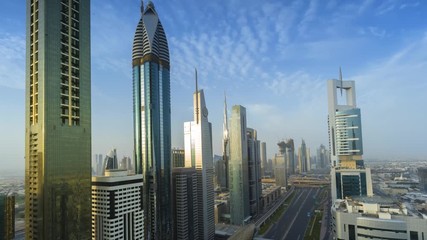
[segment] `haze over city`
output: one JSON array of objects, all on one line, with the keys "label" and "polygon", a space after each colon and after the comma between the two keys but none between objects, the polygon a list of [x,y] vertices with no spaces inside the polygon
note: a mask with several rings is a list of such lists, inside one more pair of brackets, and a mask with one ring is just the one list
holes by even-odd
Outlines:
[{"label": "haze over city", "polygon": [[[204,89],[210,120],[213,126],[213,152],[221,154],[222,114],[225,91],[229,107],[239,103],[247,108],[248,126],[258,129],[259,138],[267,142],[268,158],[278,151],[276,144],[279,140],[292,137],[299,146],[302,138],[313,150],[321,144],[328,144],[326,79],[338,78],[338,68],[342,67],[344,80],[356,80],[357,104],[361,109],[365,158],[426,158],[426,129],[422,124],[427,121],[427,113],[423,106],[427,101],[427,22],[424,15],[427,9],[425,2],[409,1],[362,1],[355,3],[308,1],[221,1],[183,1],[156,2],[156,10],[162,13],[162,23],[168,37],[171,61],[172,147],[183,147],[183,122],[192,120],[192,94],[194,90],[194,67],[198,67],[200,88]],[[133,156],[132,88],[131,54],[133,37],[139,17],[140,1],[109,1],[91,0],[92,100],[92,153],[105,153],[114,146],[120,155]],[[25,1],[5,1],[0,9],[0,109],[0,142],[4,154],[0,161],[3,169],[24,172],[24,132],[25,42]]]}]

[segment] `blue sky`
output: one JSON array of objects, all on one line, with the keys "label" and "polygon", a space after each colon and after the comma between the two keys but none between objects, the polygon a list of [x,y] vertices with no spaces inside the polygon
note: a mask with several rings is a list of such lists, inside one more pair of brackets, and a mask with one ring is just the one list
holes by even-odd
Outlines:
[{"label": "blue sky", "polygon": [[[221,154],[222,115],[224,92],[226,90],[229,107],[239,103],[247,108],[248,126],[258,130],[259,140],[266,141],[269,158],[277,152],[276,141],[292,137],[299,146],[303,137],[314,155],[319,144],[328,144],[326,80],[338,77],[338,68],[342,67],[344,79],[356,80],[357,104],[361,107],[365,158],[406,158],[427,159],[427,16],[427,4],[423,1],[329,1],[233,0],[223,1],[153,0],[167,35],[171,58],[172,146],[183,147],[183,122],[192,120],[192,94],[194,90],[194,67],[198,67],[200,87],[204,89],[213,129],[214,153]],[[106,154],[111,147],[117,147],[119,155],[133,155],[131,50],[134,32],[140,16],[140,0],[91,0],[92,80],[92,152]],[[25,1],[2,1],[0,9],[0,142],[2,153],[0,165],[10,169],[24,169]]]}]

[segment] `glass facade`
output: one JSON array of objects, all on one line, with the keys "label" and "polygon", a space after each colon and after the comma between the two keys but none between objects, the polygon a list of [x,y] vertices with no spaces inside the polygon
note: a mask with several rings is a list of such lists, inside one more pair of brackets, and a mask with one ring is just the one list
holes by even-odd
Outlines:
[{"label": "glass facade", "polygon": [[134,132],[135,170],[137,174],[143,174],[144,187],[143,197],[145,236],[150,239],[172,239],[172,227],[171,176],[171,127],[169,53],[165,33],[153,5],[150,1],[146,7],[141,6],[142,14],[136,30],[133,48],[133,87],[134,109]]},{"label": "glass facade", "polygon": [[90,187],[91,179],[91,136],[90,25],[90,1],[70,0],[51,1],[41,0],[27,0],[26,75],[26,105],[25,156],[26,168],[25,172],[26,210],[26,239],[89,239],[91,235],[90,225],[91,197]]},{"label": "glass facade", "polygon": [[230,121],[230,155],[229,166],[230,210],[231,224],[240,225],[244,224],[244,222],[250,215],[249,192],[248,154],[247,139],[246,110],[243,106],[237,105],[232,107],[232,113]]},{"label": "glass facade", "polygon": [[353,108],[348,110],[344,110],[336,112],[335,120],[336,132],[336,139],[337,155],[363,155],[362,134],[360,108]]}]

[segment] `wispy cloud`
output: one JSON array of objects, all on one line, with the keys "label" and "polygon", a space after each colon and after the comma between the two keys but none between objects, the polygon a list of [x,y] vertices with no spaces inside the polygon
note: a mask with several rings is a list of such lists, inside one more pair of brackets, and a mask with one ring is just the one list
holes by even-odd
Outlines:
[{"label": "wispy cloud", "polygon": [[0,86],[11,88],[24,89],[25,83],[25,37],[20,35],[4,34],[0,34]]}]

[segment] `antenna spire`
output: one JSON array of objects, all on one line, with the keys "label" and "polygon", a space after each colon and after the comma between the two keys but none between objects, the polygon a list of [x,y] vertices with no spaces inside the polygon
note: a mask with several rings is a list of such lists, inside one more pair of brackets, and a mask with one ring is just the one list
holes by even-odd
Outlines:
[{"label": "antenna spire", "polygon": [[141,14],[143,14],[144,10],[144,4],[143,0],[140,1],[141,5],[140,3],[141,7],[140,5]]},{"label": "antenna spire", "polygon": [[340,87],[341,97],[342,95],[343,84],[342,75],[341,67],[340,65],[339,72],[339,77],[340,83]]},{"label": "antenna spire", "polygon": [[199,118],[199,108],[200,110],[198,99],[199,98],[198,93],[198,83],[197,68],[195,68],[195,83],[196,91],[195,95],[196,99],[196,104],[195,108],[196,114],[196,124],[198,124]]}]

